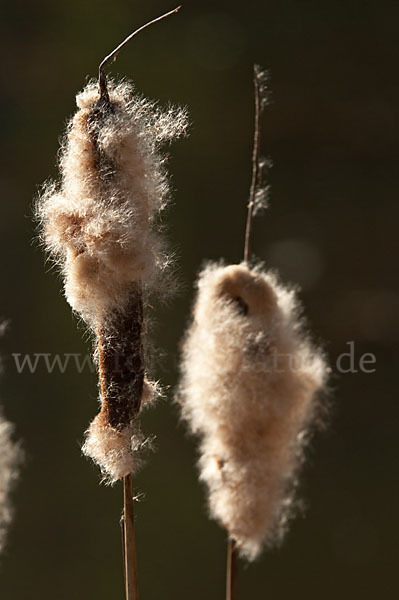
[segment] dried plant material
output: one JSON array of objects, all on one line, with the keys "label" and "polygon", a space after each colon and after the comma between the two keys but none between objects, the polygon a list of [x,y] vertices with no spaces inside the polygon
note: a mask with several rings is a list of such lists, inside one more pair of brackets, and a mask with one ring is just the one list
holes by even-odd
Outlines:
[{"label": "dried plant material", "polygon": [[[5,418],[0,408],[0,553],[6,542],[7,530],[13,516],[13,507],[11,503],[11,493],[18,478],[22,457],[22,452],[20,446],[13,441],[13,437],[14,427]],[[7,322],[4,321],[0,323],[0,337],[7,328]],[[0,371],[2,366],[0,361]]]},{"label": "dried plant material", "polygon": [[115,429],[106,423],[102,424],[101,419],[98,415],[89,426],[86,441],[83,447],[83,452],[101,467],[105,480],[112,483],[126,476],[127,474],[138,471],[142,465],[142,451],[151,446],[151,440],[145,436],[131,424],[120,430]]},{"label": "dried plant material", "polygon": [[260,65],[256,64],[254,66],[254,76],[256,80],[257,89],[257,93],[259,97],[259,107],[261,112],[269,105],[271,101],[270,78],[270,73],[268,69],[263,69]]},{"label": "dried plant material", "polygon": [[310,342],[303,329],[298,302],[293,291],[282,286],[273,274],[258,268],[251,269],[244,263],[230,266],[208,265],[200,275],[192,322],[184,341],[182,361],[182,379],[179,392],[182,415],[192,432],[200,437],[200,478],[207,484],[210,514],[223,525],[243,556],[250,560],[254,559],[264,546],[271,546],[281,540],[292,512],[296,480],[309,430],[317,411],[317,394],[325,384],[327,370],[323,355]]},{"label": "dried plant material", "polygon": [[253,156],[253,182],[252,182],[250,198],[249,202],[253,205],[251,211],[251,218],[262,213],[268,208],[271,188],[268,179],[269,172],[273,165],[273,160],[269,157],[260,156],[259,140],[260,134],[260,120],[263,110],[271,103],[270,80],[270,74],[268,70],[263,69],[258,65],[254,64],[254,80],[256,100],[255,129],[255,140]]},{"label": "dried plant material", "polygon": [[[41,224],[43,241],[52,258],[61,266],[67,301],[97,335],[97,359],[100,382],[101,411],[89,428],[83,451],[99,465],[106,480],[113,482],[135,470],[141,461],[138,450],[146,445],[135,421],[142,404],[143,389],[148,403],[153,396],[154,385],[145,382],[144,329],[144,297],[147,292],[159,286],[160,278],[169,263],[162,238],[158,232],[159,218],[169,199],[169,188],[165,166],[165,157],[160,151],[161,145],[184,134],[186,126],[185,110],[172,108],[162,111],[153,103],[134,95],[132,86],[126,82],[117,83],[103,79],[100,93],[97,82],[90,83],[77,97],[78,110],[69,123],[60,158],[61,182],[47,184],[37,206],[37,213]],[[167,293],[169,282],[163,280],[162,293]]]},{"label": "dried plant material", "polygon": [[271,158],[261,157],[258,160],[258,166],[257,181],[254,194],[253,216],[257,216],[263,213],[269,206],[269,202],[271,190],[271,186],[267,182],[270,169],[274,166]]},{"label": "dried plant material", "polygon": [[[18,478],[22,459],[22,451],[19,444],[14,442],[13,437],[14,426],[6,420],[0,408],[0,553],[5,546],[8,527],[13,517],[13,507],[11,501],[11,494]],[[7,322],[3,321],[0,325],[0,334],[2,336],[7,327]],[[2,366],[0,361],[0,371]]]},{"label": "dried plant material", "polygon": [[[103,401],[101,410],[90,425],[86,433],[86,440],[82,448],[83,453],[89,457],[100,466],[106,482],[113,483],[130,473],[138,471],[143,464],[143,454],[153,448],[153,439],[143,434],[135,421],[129,418],[133,411],[128,413],[127,425],[113,427],[110,423],[109,415],[105,415],[105,408],[107,404]],[[161,394],[155,382],[148,382],[145,378],[141,400],[141,409],[146,406]]]},{"label": "dried plant material", "polygon": [[[143,404],[148,404],[155,398],[156,386],[147,381],[143,338],[145,333],[144,302],[146,292],[154,288],[169,262],[156,226],[169,195],[164,156],[160,152],[160,145],[183,134],[186,126],[186,113],[180,109],[159,110],[155,104],[134,96],[132,86],[126,82],[116,83],[107,80],[105,67],[115,60],[121,49],[143,29],[179,11],[178,7],[137,28],[100,62],[98,82],[90,83],[77,98],[78,111],[70,121],[60,160],[61,183],[47,185],[38,204],[37,213],[42,226],[42,237],[48,251],[62,267],[66,298],[72,307],[86,322],[95,333],[101,409],[87,430],[83,452],[99,465],[105,480],[111,483],[123,478],[123,508],[122,525],[124,576],[126,599],[135,600],[139,596],[135,539],[132,473],[136,471],[142,460],[140,450],[150,442],[140,433],[137,418]],[[163,280],[162,291],[166,292],[168,287]]]},{"label": "dried plant material", "polygon": [[94,327],[103,320],[105,314],[115,309],[120,310],[128,304],[131,284],[137,282],[148,287],[153,286],[169,261],[163,250],[163,244],[154,226],[169,197],[169,189],[165,169],[165,159],[159,152],[159,145],[181,135],[185,132],[186,120],[184,110],[171,108],[164,113],[151,102],[133,95],[132,86],[127,82],[109,84],[109,104],[100,98],[97,83],[90,83],[77,97],[78,110],[68,125],[66,138],[61,149],[60,168],[62,179],[60,184],[48,183],[38,205],[38,215],[42,223],[42,236],[48,251],[62,267],[67,300],[75,311],[81,315],[88,324]]},{"label": "dried plant material", "polygon": [[0,551],[3,549],[6,539],[7,530],[12,518],[13,510],[10,499],[11,492],[18,477],[21,458],[21,452],[19,446],[12,441],[13,426],[5,420],[0,412]]},{"label": "dried plant material", "polygon": [[252,156],[252,174],[249,198],[247,209],[247,217],[245,233],[244,260],[248,262],[250,254],[250,241],[253,217],[258,214],[262,213],[269,206],[270,186],[266,181],[267,174],[273,164],[270,158],[261,157],[260,152],[260,128],[261,116],[264,109],[268,104],[270,100],[269,79],[269,75],[268,71],[262,70],[260,66],[255,64],[254,66],[253,75],[255,106],[254,131],[254,136]]},{"label": "dried plant material", "polygon": [[151,447],[151,439],[146,437],[141,433],[136,417],[142,409],[152,403],[159,393],[158,386],[145,377],[145,356],[142,339],[143,333],[143,309],[140,289],[132,290],[127,310],[123,312],[117,311],[108,316],[97,334],[98,339],[96,357],[98,366],[100,385],[101,409],[86,432],[86,440],[82,448],[83,453],[98,464],[107,483],[113,483],[133,472],[137,472],[143,462],[143,450]]}]

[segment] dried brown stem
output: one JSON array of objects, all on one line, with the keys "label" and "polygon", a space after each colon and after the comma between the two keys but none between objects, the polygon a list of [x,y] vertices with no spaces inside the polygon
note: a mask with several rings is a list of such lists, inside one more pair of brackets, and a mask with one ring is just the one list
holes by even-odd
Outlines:
[{"label": "dried brown stem", "polygon": [[229,539],[227,545],[227,558],[226,581],[226,600],[237,600],[238,580],[238,556],[237,551],[236,544],[234,540]]},{"label": "dried brown stem", "polygon": [[134,37],[140,32],[149,26],[179,11],[181,7],[180,5],[174,9],[152,20],[139,28],[132,33],[122,42],[108,55],[105,57],[99,66],[99,86],[100,94],[101,98],[107,102],[109,102],[109,98],[108,94],[106,78],[104,71],[105,66],[116,59],[121,49]]},{"label": "dried brown stem", "polygon": [[125,575],[125,535],[124,531],[125,527],[124,523],[125,523],[124,515],[124,511],[123,509],[121,517],[119,522],[121,531],[122,552],[122,556],[123,572]]},{"label": "dried brown stem", "polygon": [[123,518],[124,533],[123,537],[124,541],[124,558],[125,580],[126,600],[139,600],[138,577],[136,549],[134,525],[134,506],[132,480],[132,475],[130,474],[123,479],[124,493],[124,520]]},{"label": "dried brown stem", "polygon": [[244,257],[244,261],[248,263],[250,251],[250,241],[254,208],[255,204],[256,191],[259,178],[259,163],[260,141],[260,121],[261,107],[260,88],[258,74],[258,69],[257,65],[254,65],[254,75],[253,79],[254,85],[255,110],[254,129],[254,135],[252,159],[252,176],[249,199],[245,234]]}]

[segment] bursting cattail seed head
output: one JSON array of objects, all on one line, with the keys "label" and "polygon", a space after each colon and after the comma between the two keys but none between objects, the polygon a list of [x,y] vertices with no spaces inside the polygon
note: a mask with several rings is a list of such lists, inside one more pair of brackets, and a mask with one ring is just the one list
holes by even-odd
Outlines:
[{"label": "bursting cattail seed head", "polygon": [[[187,122],[185,110],[172,108],[162,111],[155,104],[134,95],[132,86],[126,82],[102,81],[105,92],[100,92],[97,82],[89,83],[77,97],[78,110],[69,122],[60,157],[61,182],[47,184],[36,207],[41,224],[43,241],[49,253],[61,265],[67,301],[97,335],[96,353],[100,383],[101,410],[87,431],[83,452],[98,464],[106,480],[112,483],[136,470],[142,461],[139,450],[151,444],[140,432],[135,420],[143,403],[148,404],[155,395],[155,386],[147,380],[145,369],[143,296],[158,285],[160,276],[169,263],[162,238],[157,231],[159,217],[169,200],[169,188],[165,166],[165,157],[160,150],[161,145],[184,134]],[[162,285],[162,292],[166,292],[168,285]]]},{"label": "bursting cattail seed head", "polygon": [[160,236],[155,231],[156,220],[168,201],[169,189],[165,169],[165,157],[159,153],[160,145],[183,134],[186,126],[185,110],[171,108],[164,112],[147,100],[133,96],[132,86],[126,82],[115,83],[109,82],[109,105],[102,103],[96,82],[90,83],[77,97],[78,110],[68,124],[66,137],[61,151],[60,168],[62,179],[60,184],[48,183],[37,206],[37,213],[42,225],[42,236],[47,249],[51,255],[61,266],[64,278],[66,298],[74,310],[92,327],[103,321],[105,315],[115,309],[121,310],[127,305],[131,285],[137,283],[150,288],[154,286],[160,274],[168,263]]},{"label": "bursting cattail seed head", "polygon": [[200,478],[207,485],[210,514],[226,528],[230,538],[234,539],[241,554],[250,560],[254,559],[264,546],[271,546],[281,539],[292,511],[295,483],[309,429],[317,411],[317,394],[325,385],[327,369],[322,353],[313,346],[304,332],[300,316],[300,308],[294,292],[281,285],[274,274],[242,264],[225,266],[210,264],[200,274],[192,321],[185,338],[182,355],[182,378],[178,395],[183,417],[192,432],[200,437]]}]

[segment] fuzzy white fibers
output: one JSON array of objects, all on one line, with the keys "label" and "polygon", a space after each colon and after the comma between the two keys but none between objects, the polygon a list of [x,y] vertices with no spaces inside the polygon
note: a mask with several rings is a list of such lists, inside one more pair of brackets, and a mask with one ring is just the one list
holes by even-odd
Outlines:
[{"label": "fuzzy white fibers", "polygon": [[271,546],[281,540],[292,509],[295,484],[309,427],[315,416],[318,392],[326,382],[327,368],[321,352],[312,345],[303,330],[298,303],[293,291],[282,286],[273,274],[257,268],[251,269],[245,263],[231,266],[208,265],[200,275],[192,322],[187,332],[183,347],[182,364],[182,379],[178,396],[183,416],[192,432],[200,437],[200,478],[207,485],[210,514],[226,528],[230,538],[235,539],[241,554],[251,561],[256,557],[264,546]]},{"label": "fuzzy white fibers", "polygon": [[0,414],[0,551],[3,549],[6,538],[7,529],[12,517],[13,510],[10,500],[10,494],[14,484],[18,476],[21,454],[19,446],[13,442],[12,438],[13,426]]},{"label": "fuzzy white fibers", "polygon": [[[153,438],[144,436],[138,425],[134,420],[120,430],[113,428],[104,417],[101,411],[92,421],[85,433],[85,441],[82,447],[83,454],[93,460],[100,468],[104,482],[111,485],[131,473],[135,473],[143,466],[143,453],[153,448]],[[146,379],[145,378],[141,403],[142,409],[147,407],[162,395],[161,390],[157,383]]]},{"label": "fuzzy white fibers", "polygon": [[62,265],[66,298],[74,310],[93,326],[102,320],[104,314],[116,308],[122,310],[128,300],[130,283],[152,286],[167,262],[160,237],[153,228],[159,215],[166,204],[170,193],[164,166],[165,158],[160,152],[160,145],[183,134],[186,127],[185,110],[172,108],[162,111],[153,103],[133,94],[133,87],[127,82],[115,83],[111,81],[108,85],[112,111],[101,108],[97,83],[91,83],[76,97],[78,110],[69,122],[60,157],[61,183],[48,182],[37,205],[37,212],[42,228],[42,236],[49,253]]},{"label": "fuzzy white fibers", "polygon": [[142,451],[146,448],[151,447],[151,439],[146,437],[131,424],[120,431],[115,429],[107,424],[102,424],[99,414],[92,422],[86,432],[86,438],[82,450],[85,455],[90,457],[95,463],[99,465],[105,482],[111,484],[133,472],[137,472],[142,465]]}]

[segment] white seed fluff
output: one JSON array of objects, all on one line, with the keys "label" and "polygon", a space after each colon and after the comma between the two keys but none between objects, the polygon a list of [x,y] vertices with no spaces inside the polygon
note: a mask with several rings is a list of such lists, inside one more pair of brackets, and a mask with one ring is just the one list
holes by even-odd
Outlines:
[{"label": "white seed fluff", "polygon": [[[78,110],[69,122],[59,161],[60,183],[49,182],[45,187],[37,206],[42,238],[49,253],[61,266],[66,298],[70,305],[96,333],[98,345],[106,346],[105,355],[124,360],[124,371],[118,375],[118,365],[109,358],[97,361],[100,377],[107,382],[100,390],[102,410],[87,429],[83,452],[98,464],[106,480],[112,483],[138,468],[141,462],[140,449],[150,443],[140,433],[136,420],[140,410],[141,388],[137,384],[144,375],[142,297],[155,287],[169,263],[162,238],[158,233],[159,217],[169,198],[169,187],[161,145],[184,134],[187,123],[185,110],[172,108],[162,111],[155,104],[133,94],[133,87],[128,83],[107,81],[108,98],[100,95],[97,82],[89,83],[76,99]],[[155,386],[147,382],[142,403],[147,403],[155,397]],[[142,309],[131,319],[132,297],[140,300]],[[126,364],[130,359],[136,364],[129,369]],[[120,422],[114,415],[121,412]]]},{"label": "white seed fluff", "polygon": [[[152,449],[154,438],[145,436],[135,420],[119,430],[112,427],[104,421],[101,411],[92,421],[85,433],[85,441],[82,447],[82,453],[93,460],[100,468],[103,477],[102,481],[107,484],[112,485],[130,473],[137,473],[144,464],[143,454]],[[141,410],[145,409],[151,405],[162,393],[157,383],[144,379],[143,393],[141,401]]]},{"label": "white seed fluff", "polygon": [[186,127],[185,110],[171,108],[162,112],[155,104],[133,94],[132,86],[126,82],[108,82],[111,109],[98,116],[99,93],[97,83],[91,83],[76,97],[78,110],[69,122],[60,160],[61,183],[48,183],[37,205],[37,213],[42,226],[42,238],[52,257],[61,264],[64,278],[66,298],[72,307],[89,325],[94,326],[103,320],[104,314],[116,308],[121,311],[128,300],[131,283],[152,287],[167,263],[162,241],[154,226],[169,197],[169,188],[164,166],[165,158],[159,151],[160,145],[183,134]]},{"label": "white seed fluff", "polygon": [[10,499],[10,495],[14,484],[18,476],[21,455],[20,454],[20,448],[13,442],[12,437],[13,427],[0,413],[0,552],[5,545],[7,529],[11,521],[13,513],[12,505]]},{"label": "white seed fluff", "polygon": [[94,462],[100,466],[103,475],[103,479],[106,483],[113,484],[130,473],[136,473],[142,465],[142,451],[147,447],[151,447],[151,442],[150,438],[146,438],[141,432],[135,429],[133,424],[125,427],[123,430],[119,431],[108,425],[103,426],[96,417],[90,425],[86,433],[86,439],[82,450],[85,455],[90,457]]},{"label": "white seed fluff", "polygon": [[192,432],[200,437],[200,478],[207,485],[210,513],[227,531],[230,538],[235,540],[242,556],[253,561],[264,546],[271,546],[281,540],[293,506],[293,493],[307,433],[316,413],[317,393],[326,384],[327,368],[323,357],[304,334],[295,293],[282,286],[273,274],[257,268],[251,269],[244,263],[240,265],[223,266],[210,264],[200,274],[192,321],[185,338],[182,354],[182,377],[178,397],[183,417]]}]

